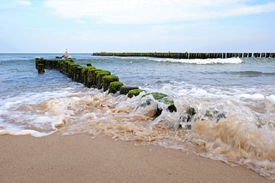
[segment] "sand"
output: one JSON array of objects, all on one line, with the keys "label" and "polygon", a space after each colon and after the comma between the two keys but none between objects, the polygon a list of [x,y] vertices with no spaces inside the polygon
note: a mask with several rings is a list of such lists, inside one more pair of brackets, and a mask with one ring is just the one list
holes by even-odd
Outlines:
[{"label": "sand", "polygon": [[231,167],[222,162],[196,156],[192,154],[186,154],[179,150],[167,149],[156,146],[135,146],[133,142],[115,141],[108,137],[98,137],[94,139],[88,135],[63,136],[59,134],[54,134],[49,136],[37,138],[30,136],[0,136],[0,182],[84,182],[180,182],[271,182],[249,169],[242,167]]}]

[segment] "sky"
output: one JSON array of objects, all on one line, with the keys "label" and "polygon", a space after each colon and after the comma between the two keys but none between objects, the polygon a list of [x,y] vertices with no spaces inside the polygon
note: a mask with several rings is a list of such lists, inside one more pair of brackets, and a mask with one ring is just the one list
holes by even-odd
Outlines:
[{"label": "sky", "polygon": [[61,53],[68,49],[69,53],[118,52],[214,52],[275,52],[275,1],[265,0],[146,0],[19,0],[0,0],[0,53]]}]

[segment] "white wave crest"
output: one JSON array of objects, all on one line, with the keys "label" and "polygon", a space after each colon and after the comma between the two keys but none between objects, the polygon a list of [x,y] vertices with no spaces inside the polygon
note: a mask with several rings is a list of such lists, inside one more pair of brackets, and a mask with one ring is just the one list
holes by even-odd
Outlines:
[{"label": "white wave crest", "polygon": [[219,58],[213,59],[178,59],[160,58],[151,58],[151,57],[147,59],[149,60],[161,62],[176,62],[188,64],[196,64],[200,65],[209,64],[238,64],[242,63],[242,60],[239,58],[229,58],[223,59]]}]

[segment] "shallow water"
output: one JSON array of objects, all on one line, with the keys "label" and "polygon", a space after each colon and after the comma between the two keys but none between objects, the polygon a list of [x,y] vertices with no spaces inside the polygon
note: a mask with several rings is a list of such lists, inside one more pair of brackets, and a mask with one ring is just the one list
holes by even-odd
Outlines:
[{"label": "shallow water", "polygon": [[[97,89],[89,89],[78,83],[74,82],[56,70],[47,70],[42,76],[36,73],[34,57],[53,58],[59,54],[0,54],[0,134],[22,135],[29,134],[37,137],[51,134],[58,131],[66,135],[85,133],[95,136],[108,135],[115,139],[136,141],[136,145],[153,144],[169,148],[180,149],[185,152],[192,152],[202,156],[220,160],[232,165],[243,165],[270,179],[274,179],[275,157],[275,94],[275,58],[243,58],[195,60],[123,57],[99,57],[88,54],[71,54],[76,64],[83,65],[90,63],[97,68],[111,71],[112,75],[117,75],[124,85],[138,86],[145,91],[139,95],[130,99],[123,95],[105,93]],[[162,102],[154,99],[152,95],[142,96],[151,92],[161,92],[166,94],[174,101],[177,111],[172,113],[167,110],[168,106]],[[163,110],[160,116],[156,118],[151,117],[158,108]],[[188,116],[188,112],[192,107],[196,111],[193,116]]]}]

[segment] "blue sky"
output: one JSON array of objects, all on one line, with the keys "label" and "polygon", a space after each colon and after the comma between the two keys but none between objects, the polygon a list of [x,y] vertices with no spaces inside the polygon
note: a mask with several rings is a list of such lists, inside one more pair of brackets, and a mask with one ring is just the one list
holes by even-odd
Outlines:
[{"label": "blue sky", "polygon": [[6,0],[0,0],[0,53],[62,53],[66,49],[71,53],[88,53],[105,51],[110,52],[186,52],[275,52],[275,1],[259,0],[177,0],[28,0],[24,1]]}]

